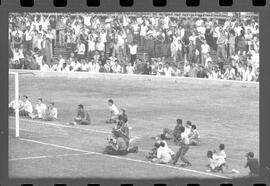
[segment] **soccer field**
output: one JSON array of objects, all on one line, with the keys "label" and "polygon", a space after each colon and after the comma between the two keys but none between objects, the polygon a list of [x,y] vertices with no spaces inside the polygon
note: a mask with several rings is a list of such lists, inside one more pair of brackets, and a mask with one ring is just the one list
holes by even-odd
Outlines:
[{"label": "soccer field", "polygon": [[[142,178],[185,178],[189,177],[196,178],[233,178],[248,175],[248,169],[244,169],[245,161],[245,154],[250,151],[254,152],[257,158],[259,155],[259,85],[255,83],[247,83],[185,79],[159,81],[134,77],[108,78],[78,78],[75,73],[72,77],[57,75],[58,77],[42,75],[20,74],[19,78],[20,84],[20,95],[27,95],[34,106],[40,96],[47,103],[53,101],[58,109],[59,121],[51,122],[24,119],[20,119],[20,138],[15,138],[15,118],[9,117],[9,177],[14,178]],[[196,125],[201,135],[201,146],[192,146],[185,157],[192,163],[192,167],[184,168],[178,166],[154,164],[145,159],[145,155],[153,146],[154,140],[150,138],[161,133],[163,128],[174,128],[176,118],[181,118],[185,122],[189,120]],[[104,123],[109,112],[107,102],[111,97],[118,107],[126,109],[129,120],[129,124],[133,127],[130,133],[132,141],[130,145],[138,145],[140,151],[136,154],[129,154],[125,156],[109,156],[102,153],[107,143],[106,139],[114,125]],[[239,173],[228,173],[220,174],[207,172],[205,166],[208,162],[206,152],[217,148],[220,143],[224,143],[229,169],[237,169]],[[74,119],[78,103],[85,105],[91,116],[92,125],[86,126],[71,126],[66,124]],[[9,88],[10,100],[14,98],[14,79],[10,76]],[[169,141],[168,145],[176,152],[178,148],[175,144]]]}]

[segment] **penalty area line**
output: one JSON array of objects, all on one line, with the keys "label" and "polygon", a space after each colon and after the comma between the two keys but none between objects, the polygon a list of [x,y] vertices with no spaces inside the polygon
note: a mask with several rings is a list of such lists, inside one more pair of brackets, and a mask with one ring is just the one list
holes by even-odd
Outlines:
[{"label": "penalty area line", "polygon": [[232,178],[225,176],[208,173],[201,171],[190,169],[179,167],[172,166],[170,165],[153,163],[151,162],[141,160],[128,158],[119,156],[115,156],[101,153],[97,152],[83,150],[81,149],[73,148],[55,144],[48,143],[40,141],[23,138],[20,138],[20,140],[44,145],[56,147],[72,150],[76,151],[81,152],[98,155],[100,156],[123,160],[128,161],[136,162],[144,164],[153,165],[161,167],[163,167],[178,170],[195,173],[198,174],[205,175],[213,177],[221,178],[226,179],[232,179]]}]

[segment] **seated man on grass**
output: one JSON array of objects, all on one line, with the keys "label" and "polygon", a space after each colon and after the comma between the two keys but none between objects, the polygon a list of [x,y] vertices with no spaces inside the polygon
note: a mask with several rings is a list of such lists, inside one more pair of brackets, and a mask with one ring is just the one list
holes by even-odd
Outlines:
[{"label": "seated man on grass", "polygon": [[[10,102],[8,107],[9,111],[9,116],[15,116],[16,104],[15,98],[14,100],[13,100]],[[20,99],[20,95],[19,97],[19,101],[18,99],[19,103],[19,111],[22,106],[22,100]]]},{"label": "seated man on grass", "polygon": [[180,139],[179,127],[182,126],[182,119],[177,119],[176,121],[177,123],[174,129],[173,130],[169,128],[165,128],[163,129],[163,133],[157,137],[153,137],[156,139],[160,138],[162,134],[165,138],[165,139],[169,139],[167,140],[174,139],[176,142],[179,138]]},{"label": "seated man on grass", "polygon": [[152,162],[156,162],[158,163],[165,164],[169,163],[172,159],[172,157],[170,149],[165,147],[165,143],[162,142],[161,141],[157,150],[157,158],[152,159]]},{"label": "seated man on grass", "polygon": [[224,171],[224,167],[228,168],[228,166],[226,164],[226,154],[224,148],[225,150],[225,145],[220,143],[218,151],[214,150],[215,151],[208,151],[207,154],[208,159],[209,157],[209,162],[211,162],[207,165],[210,169],[210,171],[215,172],[219,172],[223,173]]},{"label": "seated man on grass", "polygon": [[52,101],[48,106],[48,108],[47,108],[45,116],[44,115],[43,120],[48,121],[52,121],[57,120],[58,113],[57,108],[56,108],[54,103]]},{"label": "seated man on grass", "polygon": [[28,117],[32,114],[33,110],[32,104],[31,103],[28,98],[28,96],[24,95],[23,97],[21,106],[19,111],[19,115],[24,117]]},{"label": "seated man on grass", "polygon": [[38,103],[36,105],[33,113],[29,115],[32,119],[41,119],[45,116],[46,112],[46,105],[43,103],[42,98],[38,98]]},{"label": "seated man on grass", "polygon": [[196,146],[200,145],[200,135],[197,129],[195,124],[194,123],[191,127],[190,140],[190,145]]},{"label": "seated man on grass", "polygon": [[110,114],[107,120],[106,119],[106,123],[117,123],[118,119],[118,117],[120,114],[119,110],[118,109],[114,103],[115,102],[111,99],[108,100],[109,111],[110,109]]},{"label": "seated man on grass", "polygon": [[90,125],[91,123],[90,117],[88,112],[85,110],[83,105],[81,104],[79,105],[78,106],[78,111],[77,115],[74,119],[74,122],[69,123],[72,125]]}]

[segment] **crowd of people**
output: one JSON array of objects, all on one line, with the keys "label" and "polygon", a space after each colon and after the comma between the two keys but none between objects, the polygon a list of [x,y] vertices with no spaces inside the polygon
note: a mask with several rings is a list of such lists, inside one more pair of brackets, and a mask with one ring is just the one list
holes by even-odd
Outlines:
[{"label": "crowd of people", "polygon": [[[233,15],[224,18],[183,16],[172,14],[157,14],[145,13],[123,14],[119,13],[111,14],[88,14],[84,13],[78,14],[54,14],[36,13],[10,14],[9,20],[10,68],[21,69],[32,69],[46,71],[75,71],[113,73],[142,74],[165,76],[182,76],[215,79],[223,79],[245,81],[259,81],[259,23],[257,17],[245,18]],[[57,48],[65,49],[66,53],[57,52]]]}]

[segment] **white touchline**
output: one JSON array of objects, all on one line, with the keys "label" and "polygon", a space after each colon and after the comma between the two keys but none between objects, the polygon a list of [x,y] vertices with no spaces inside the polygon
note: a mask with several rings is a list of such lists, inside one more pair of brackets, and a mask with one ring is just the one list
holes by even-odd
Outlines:
[{"label": "white touchline", "polygon": [[141,160],[134,159],[117,156],[109,155],[97,152],[88,151],[80,149],[63,146],[55,144],[48,143],[40,141],[32,140],[30,139],[20,138],[20,140],[26,141],[34,143],[36,143],[44,145],[56,147],[72,150],[80,152],[91,153],[89,154],[94,154],[107,157],[124,160],[136,162],[142,163],[150,165],[154,165],[169,168],[179,170],[183,170],[188,172],[192,172],[194,173],[206,175],[214,177],[222,178],[227,179],[232,179],[232,178],[224,176],[208,173],[200,171],[189,169],[178,167],[176,167],[168,165],[162,164],[158,164]]},{"label": "white touchline", "polygon": [[50,158],[61,157],[77,156],[86,155],[93,154],[91,153],[79,153],[75,154],[65,154],[55,155],[39,156],[34,156],[30,157],[32,156],[28,157],[16,158],[9,159],[8,161],[14,161],[25,160],[40,159]]}]

